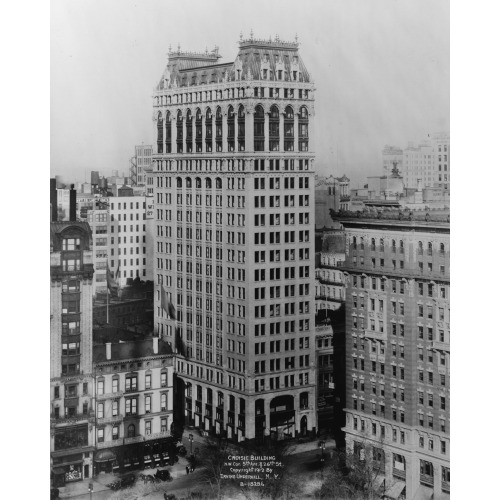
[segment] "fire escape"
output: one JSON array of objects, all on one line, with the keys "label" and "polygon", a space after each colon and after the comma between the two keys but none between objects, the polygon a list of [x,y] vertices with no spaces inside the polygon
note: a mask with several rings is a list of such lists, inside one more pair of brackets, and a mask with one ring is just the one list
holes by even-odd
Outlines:
[{"label": "fire escape", "polygon": [[138,185],[137,184],[137,158],[138,157],[134,156],[130,158],[130,172],[131,184],[134,186]]}]

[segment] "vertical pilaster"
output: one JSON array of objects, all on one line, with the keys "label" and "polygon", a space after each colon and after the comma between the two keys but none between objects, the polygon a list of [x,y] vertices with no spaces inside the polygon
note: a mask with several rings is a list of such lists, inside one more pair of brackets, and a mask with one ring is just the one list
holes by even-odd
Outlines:
[{"label": "vertical pilaster", "polygon": [[177,153],[177,117],[172,116],[171,122],[172,140],[171,138],[172,144],[172,152],[173,154]]},{"label": "vertical pilaster", "polygon": [[299,138],[298,119],[298,114],[295,110],[294,115],[294,151],[297,152],[299,151]]},{"label": "vertical pilaster", "polygon": [[264,152],[269,152],[269,114],[270,113],[266,112],[264,114],[265,118],[264,125]]}]

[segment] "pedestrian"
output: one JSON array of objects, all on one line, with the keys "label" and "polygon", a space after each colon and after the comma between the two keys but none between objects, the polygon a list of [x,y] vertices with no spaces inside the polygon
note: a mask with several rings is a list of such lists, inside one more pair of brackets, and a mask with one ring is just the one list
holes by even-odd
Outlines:
[{"label": "pedestrian", "polygon": [[186,466],[186,473],[188,476],[189,472],[189,468],[190,467]]},{"label": "pedestrian", "polygon": [[167,494],[165,491],[164,493],[163,497],[164,495],[164,500],[168,500]]}]

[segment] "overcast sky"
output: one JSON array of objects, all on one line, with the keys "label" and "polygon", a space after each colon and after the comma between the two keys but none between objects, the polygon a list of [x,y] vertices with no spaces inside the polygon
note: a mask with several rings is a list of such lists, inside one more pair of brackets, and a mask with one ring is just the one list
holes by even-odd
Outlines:
[{"label": "overcast sky", "polygon": [[246,39],[252,30],[256,38],[279,37],[292,42],[298,34],[300,55],[316,83],[316,170],[321,174],[348,175],[354,188],[369,175],[382,175],[381,150],[385,144],[405,146],[408,141],[417,141],[434,132],[449,130],[449,55],[449,0],[285,0],[186,0],[179,2],[167,0],[51,0],[51,175],[61,174],[65,180],[89,181],[91,169],[109,176],[112,169],[127,172],[135,144],[151,144],[155,141],[152,117],[152,92],[166,65],[169,45],[191,51],[212,50],[216,44],[224,62],[234,61],[241,31]]}]

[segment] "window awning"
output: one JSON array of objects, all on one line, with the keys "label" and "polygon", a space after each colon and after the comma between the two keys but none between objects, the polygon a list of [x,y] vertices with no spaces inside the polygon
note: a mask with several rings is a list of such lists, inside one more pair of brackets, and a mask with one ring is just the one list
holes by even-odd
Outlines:
[{"label": "window awning", "polygon": [[416,494],[414,498],[416,500],[432,500],[434,497],[434,493],[432,488],[426,487],[421,485],[417,490]]},{"label": "window awning", "polygon": [[115,453],[108,449],[104,449],[97,452],[94,456],[94,461],[100,463],[105,462],[112,461],[116,459],[116,457]]},{"label": "window awning", "polygon": [[378,491],[384,482],[385,480],[385,476],[383,475],[378,475],[373,481],[373,489],[376,491]]},{"label": "window awning", "polygon": [[399,497],[406,485],[405,482],[399,481],[395,483],[385,492],[384,497],[390,499],[394,500],[398,500]]}]

